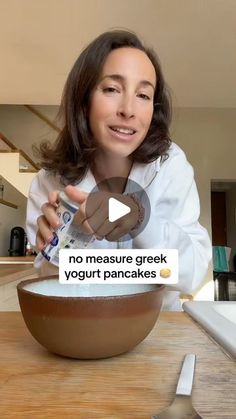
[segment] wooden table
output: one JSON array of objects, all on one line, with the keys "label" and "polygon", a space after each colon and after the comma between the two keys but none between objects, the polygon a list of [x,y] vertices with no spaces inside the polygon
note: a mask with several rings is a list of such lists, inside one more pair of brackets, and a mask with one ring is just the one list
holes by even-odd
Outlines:
[{"label": "wooden table", "polygon": [[84,361],[68,359],[49,353],[34,340],[27,329],[19,312],[1,312],[0,320],[0,418],[35,419],[42,418],[59,419],[98,419],[150,419],[151,414],[158,412],[171,403],[173,399],[182,362],[185,353],[196,353],[197,361],[193,392],[193,404],[204,419],[229,419],[236,418],[236,370],[235,362],[226,355],[199,327],[186,313],[165,312],[161,313],[158,323],[149,336],[131,352],[114,358],[95,361]]}]

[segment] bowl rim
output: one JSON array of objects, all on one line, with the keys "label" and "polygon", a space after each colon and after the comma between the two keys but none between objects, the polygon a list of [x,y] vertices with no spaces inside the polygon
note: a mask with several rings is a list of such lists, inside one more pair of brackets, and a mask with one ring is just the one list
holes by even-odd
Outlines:
[{"label": "bowl rim", "polygon": [[[37,298],[55,299],[56,300],[69,299],[73,301],[76,300],[85,301],[89,299],[90,301],[93,300],[119,299],[130,298],[136,296],[141,296],[146,294],[155,293],[161,291],[163,291],[166,286],[165,284],[141,284],[144,285],[156,285],[155,289],[143,292],[130,294],[113,295],[99,296],[66,296],[60,295],[62,296],[42,294],[25,289],[24,286],[31,283],[39,282],[51,279],[58,280],[58,275],[50,275],[39,277],[35,277],[30,279],[24,280],[18,283],[16,288],[18,293],[21,292],[27,295],[37,296]],[[126,284],[121,284],[124,285]]]}]

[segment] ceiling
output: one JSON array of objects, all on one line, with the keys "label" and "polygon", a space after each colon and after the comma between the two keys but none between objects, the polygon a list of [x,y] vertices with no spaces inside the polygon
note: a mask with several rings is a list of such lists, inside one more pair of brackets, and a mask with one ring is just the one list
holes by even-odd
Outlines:
[{"label": "ceiling", "polygon": [[30,0],[0,0],[0,13],[1,17],[0,34],[1,61],[0,72],[0,103],[59,104],[62,90],[68,71],[81,50],[86,44],[103,31],[113,28],[128,28],[137,32],[147,43],[155,48],[160,57],[166,79],[172,91],[174,105],[181,107],[209,107],[228,108],[236,107],[236,0],[80,0],[42,0],[38,2]]}]

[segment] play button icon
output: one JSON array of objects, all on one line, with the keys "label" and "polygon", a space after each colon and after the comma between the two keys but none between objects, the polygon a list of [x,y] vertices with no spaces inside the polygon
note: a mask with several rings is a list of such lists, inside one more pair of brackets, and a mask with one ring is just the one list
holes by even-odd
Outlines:
[{"label": "play button icon", "polygon": [[118,200],[114,198],[109,198],[108,205],[108,216],[109,222],[113,222],[121,218],[131,212],[131,211],[130,207],[124,204]]},{"label": "play button icon", "polygon": [[130,232],[119,238],[119,242],[123,242],[132,240],[145,229],[150,217],[151,208],[148,196],[145,190],[137,183],[131,179],[116,177],[111,178],[107,178],[96,185],[90,192],[86,201],[85,213],[88,222],[92,230],[102,232],[97,236],[106,238],[106,234],[102,234],[106,230],[112,231],[120,222],[120,225],[125,225],[128,219],[135,217],[135,222],[137,222],[137,213],[132,205],[132,201],[125,199],[125,195],[129,195],[137,204],[137,201],[144,210],[141,214],[141,224]]}]

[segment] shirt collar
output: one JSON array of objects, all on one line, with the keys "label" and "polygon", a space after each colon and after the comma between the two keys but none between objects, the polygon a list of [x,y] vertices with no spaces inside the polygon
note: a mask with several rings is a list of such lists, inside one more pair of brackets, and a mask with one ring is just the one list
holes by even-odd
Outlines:
[{"label": "shirt collar", "polygon": [[159,158],[152,162],[147,164],[148,163],[134,163],[131,170],[129,177],[132,180],[139,184],[142,188],[146,188],[152,181],[155,177],[158,172],[159,172],[160,168],[161,157],[159,157]]},{"label": "shirt collar", "polygon": [[[129,176],[129,178],[138,184],[143,188],[146,188],[152,181],[160,169],[161,161],[161,157],[150,163],[133,163]],[[85,176],[77,185],[78,188],[88,193],[96,187],[96,182],[94,176],[89,168]]]}]

